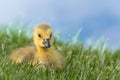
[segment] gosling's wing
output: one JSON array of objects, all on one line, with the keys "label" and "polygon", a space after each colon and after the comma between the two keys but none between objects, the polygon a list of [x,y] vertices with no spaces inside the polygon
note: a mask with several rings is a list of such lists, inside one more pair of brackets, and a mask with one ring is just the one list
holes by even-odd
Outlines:
[{"label": "gosling's wing", "polygon": [[34,54],[36,51],[35,47],[33,46],[29,47],[20,48],[15,50],[14,50],[10,56],[10,59],[14,62],[19,63],[24,62],[28,62],[33,59],[34,55]]}]

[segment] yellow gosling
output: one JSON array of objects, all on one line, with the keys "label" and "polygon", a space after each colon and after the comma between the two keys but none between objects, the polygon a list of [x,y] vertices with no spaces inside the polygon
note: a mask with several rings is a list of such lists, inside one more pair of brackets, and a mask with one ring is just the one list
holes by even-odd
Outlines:
[{"label": "yellow gosling", "polygon": [[43,66],[45,68],[48,66],[54,65],[55,67],[60,69],[64,69],[66,64],[65,59],[58,51],[56,51],[52,44],[53,40],[52,31],[51,27],[47,24],[40,24],[36,26],[35,26],[33,38],[35,46],[20,48],[14,51],[13,52],[10,56],[11,60],[14,62],[19,63],[24,62],[31,63],[35,65]]}]

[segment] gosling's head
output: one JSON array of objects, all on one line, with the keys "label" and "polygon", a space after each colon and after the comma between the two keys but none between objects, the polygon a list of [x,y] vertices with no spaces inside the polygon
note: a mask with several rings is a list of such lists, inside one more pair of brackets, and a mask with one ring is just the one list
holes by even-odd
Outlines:
[{"label": "gosling's head", "polygon": [[34,39],[33,37],[35,45],[38,47],[46,48],[50,48],[52,43],[52,31],[51,27],[47,24],[40,24],[36,26],[35,25],[34,34]]}]

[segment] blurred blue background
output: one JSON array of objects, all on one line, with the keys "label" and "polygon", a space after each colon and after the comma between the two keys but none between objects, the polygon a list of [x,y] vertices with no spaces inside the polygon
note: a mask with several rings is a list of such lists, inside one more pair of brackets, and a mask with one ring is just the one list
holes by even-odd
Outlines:
[{"label": "blurred blue background", "polygon": [[78,40],[74,38],[75,34],[80,42],[84,42],[86,45],[90,43],[94,43],[94,42],[102,37],[103,37],[107,40],[108,46],[109,46],[114,49],[118,48],[120,44],[120,0],[0,0],[0,24],[6,23],[10,23],[12,21],[16,20],[16,18],[20,20],[23,23],[27,22],[32,26],[39,23],[47,23],[51,24],[54,30],[54,32],[59,34],[59,32],[61,36],[60,37],[64,40],[74,39],[75,40],[73,41]]}]

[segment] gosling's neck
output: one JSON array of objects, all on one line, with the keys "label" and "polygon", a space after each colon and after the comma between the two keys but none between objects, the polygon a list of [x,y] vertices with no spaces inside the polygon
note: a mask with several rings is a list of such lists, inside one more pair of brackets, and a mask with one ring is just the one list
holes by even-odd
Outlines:
[{"label": "gosling's neck", "polygon": [[41,47],[37,47],[37,52],[38,54],[42,54],[46,53],[50,51],[50,48]]}]

